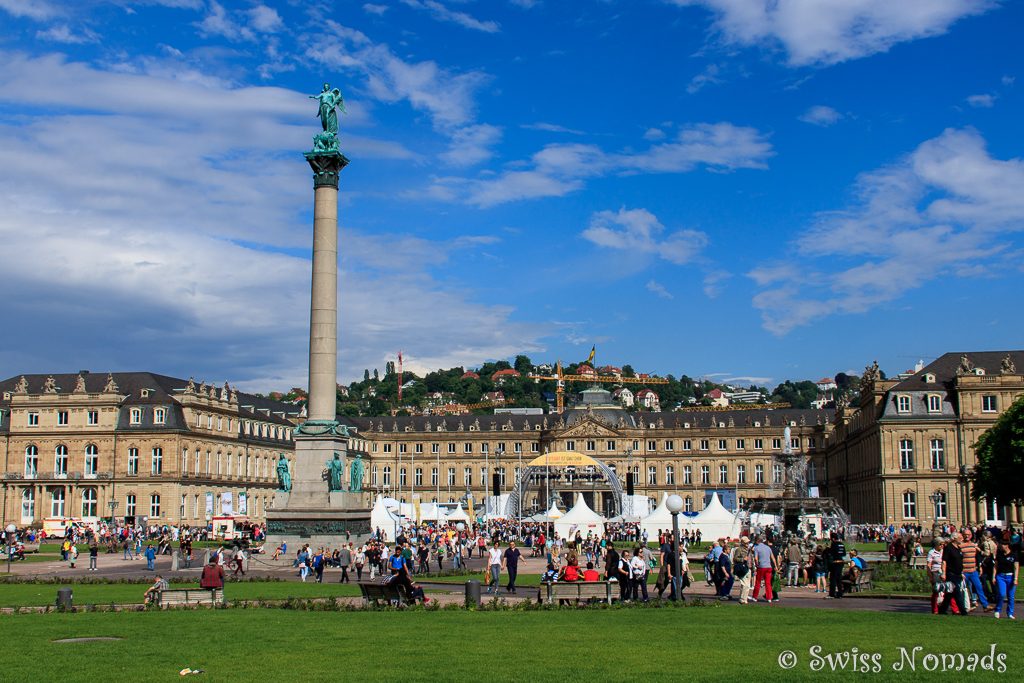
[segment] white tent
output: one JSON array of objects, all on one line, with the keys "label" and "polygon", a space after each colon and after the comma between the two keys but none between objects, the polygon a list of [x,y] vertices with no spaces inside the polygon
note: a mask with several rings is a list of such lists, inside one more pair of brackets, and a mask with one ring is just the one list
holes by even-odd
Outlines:
[{"label": "white tent", "polygon": [[556,520],[562,517],[563,513],[559,510],[555,502],[553,500],[549,509],[544,515],[548,520]]},{"label": "white tent", "polygon": [[455,510],[446,516],[447,521],[452,523],[459,522],[469,522],[469,517],[463,509],[460,502]]},{"label": "white tent", "polygon": [[420,503],[420,521],[426,521],[437,522],[440,524],[445,522],[446,516],[444,509],[439,504],[433,503]]},{"label": "white tent", "polygon": [[[662,499],[657,507],[648,515],[641,520],[641,529],[647,532],[649,539],[657,539],[659,530],[664,531],[670,531],[672,528],[672,516],[667,507],[667,493],[663,493]],[[679,524],[682,529],[687,517],[680,515]]]},{"label": "white tent", "polygon": [[572,508],[554,523],[555,532],[562,538],[568,538],[579,532],[585,537],[588,531],[600,536],[604,530],[605,519],[590,508],[584,500],[582,494],[578,493],[576,502]]},{"label": "white tent", "polygon": [[385,500],[382,496],[378,495],[371,511],[370,520],[372,530],[380,529],[385,540],[393,541],[396,536],[396,530],[401,526],[401,519],[386,507]]},{"label": "white tent", "polygon": [[721,538],[736,538],[740,535],[741,527],[741,521],[738,515],[727,510],[721,503],[717,493],[713,493],[711,498],[706,507],[696,517],[686,518],[685,528],[694,531],[699,529],[703,540],[711,541]]}]

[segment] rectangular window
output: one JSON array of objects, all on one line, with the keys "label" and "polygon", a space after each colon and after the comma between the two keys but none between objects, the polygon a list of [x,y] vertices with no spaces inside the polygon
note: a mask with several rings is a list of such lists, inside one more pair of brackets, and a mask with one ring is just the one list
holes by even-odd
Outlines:
[{"label": "rectangular window", "polygon": [[670,452],[674,451],[674,441],[672,440],[666,440],[665,443],[665,451]]},{"label": "rectangular window", "polygon": [[141,423],[142,419],[142,413],[141,409],[137,408],[132,408],[130,411],[130,424],[136,425]]},{"label": "rectangular window", "polygon": [[817,464],[813,461],[808,462],[807,474],[807,478],[808,484],[813,485],[817,484]]},{"label": "rectangular window", "polygon": [[407,488],[407,471],[404,467],[399,470],[399,488]]},{"label": "rectangular window", "polygon": [[466,454],[470,454],[473,452],[473,448],[472,443],[465,443],[464,446],[464,453]]},{"label": "rectangular window", "polygon": [[710,484],[710,471],[709,466],[705,465],[701,465],[701,484]]},{"label": "rectangular window", "polygon": [[152,494],[150,504],[150,518],[159,518],[161,513],[160,502],[160,495],[156,494]]},{"label": "rectangular window", "polygon": [[386,444],[383,444],[383,453],[391,453],[392,451],[392,444],[388,443],[384,443]]},{"label": "rectangular window", "polygon": [[87,414],[87,421],[88,425],[95,425],[99,424],[99,412],[95,410],[89,410]]},{"label": "rectangular window", "polygon": [[515,442],[513,445],[513,452],[516,453],[522,453],[523,449],[522,446],[523,446],[522,442]]},{"label": "rectangular window", "polygon": [[132,517],[136,516],[136,510],[137,500],[135,494],[128,494],[126,498],[125,516]]},{"label": "rectangular window", "polygon": [[907,519],[916,519],[916,495],[914,492],[908,491],[903,493],[903,516]]},{"label": "rectangular window", "polygon": [[772,449],[775,450],[781,450],[782,446],[782,442],[780,438],[773,438],[772,441]]},{"label": "rectangular window", "polygon": [[692,441],[689,439],[687,439],[683,441],[683,451],[691,451],[692,449]]},{"label": "rectangular window", "polygon": [[763,439],[759,438],[755,438],[754,441],[754,449],[757,450],[763,450]]},{"label": "rectangular window", "polygon": [[68,411],[62,410],[57,412],[57,424],[60,426],[67,426],[69,422]]},{"label": "rectangular window", "polygon": [[570,440],[566,441],[566,450],[570,451],[574,451],[575,449],[575,441],[573,440]]},{"label": "rectangular window", "polygon": [[914,469],[913,449],[913,442],[909,439],[901,439],[899,443],[900,470],[910,470]]},{"label": "rectangular window", "polygon": [[531,452],[534,453],[539,453],[539,448],[540,444],[536,442],[532,442],[534,443],[531,443]]},{"label": "rectangular window", "polygon": [[904,395],[898,395],[897,398],[897,412],[902,413],[907,413],[911,412],[911,397]]},{"label": "rectangular window", "polygon": [[438,443],[432,443],[431,446],[431,453],[434,454],[439,454],[440,450],[439,445]]},{"label": "rectangular window", "polygon": [[929,445],[931,470],[945,470],[944,444],[944,439],[931,439]]},{"label": "rectangular window", "polygon": [[773,472],[773,483],[778,484],[782,483],[783,475],[783,468],[781,464],[773,464],[772,470]]},{"label": "rectangular window", "polygon": [[800,450],[800,439],[796,437],[792,437],[790,441],[790,445],[791,449],[796,450]]},{"label": "rectangular window", "polygon": [[932,394],[928,396],[928,412],[934,413],[941,412],[941,396]]},{"label": "rectangular window", "polygon": [[447,452],[450,454],[455,454],[456,452],[456,444],[454,443],[448,443],[447,446]]},{"label": "rectangular window", "polygon": [[414,453],[417,454],[421,454],[424,452],[423,445],[422,443],[416,443],[414,447]]},{"label": "rectangular window", "polygon": [[947,501],[945,492],[940,491],[935,493],[935,519],[947,519]]},{"label": "rectangular window", "polygon": [[746,484],[746,470],[745,465],[741,464],[737,464],[737,484]]},{"label": "rectangular window", "polygon": [[217,418],[217,430],[219,431],[223,431],[223,418],[219,415]]},{"label": "rectangular window", "polygon": [[407,453],[407,444],[403,443],[399,443],[399,454],[403,454]]},{"label": "rectangular window", "polygon": [[651,464],[648,468],[648,485],[657,485],[657,467]]},{"label": "rectangular window", "polygon": [[487,443],[482,443],[481,446],[481,453],[484,454],[488,454],[489,452],[489,444]]},{"label": "rectangular window", "polygon": [[186,516],[186,502],[187,498],[185,494],[180,495],[180,503],[179,518],[184,519]]},{"label": "rectangular window", "polygon": [[736,449],[739,450],[744,450],[745,448],[745,439],[737,439],[736,442]]},{"label": "rectangular window", "polygon": [[764,464],[756,464],[755,467],[755,484],[764,484]]},{"label": "rectangular window", "polygon": [[700,442],[700,449],[701,451],[705,451],[709,450],[709,440],[707,439],[701,439]]},{"label": "rectangular window", "polygon": [[673,465],[666,465],[665,469],[666,481],[666,485],[675,485],[675,473]]},{"label": "rectangular window", "polygon": [[692,484],[692,468],[689,464],[684,467],[684,484],[688,485]]},{"label": "rectangular window", "polygon": [[808,437],[807,442],[807,446],[809,450],[811,449],[815,449],[816,447],[816,442],[815,437]]},{"label": "rectangular window", "polygon": [[423,473],[422,468],[416,468],[414,475],[414,485],[417,487],[421,487],[423,484]]},{"label": "rectangular window", "polygon": [[152,475],[158,475],[162,474],[162,465],[163,459],[162,452],[162,448],[157,447],[152,449]]},{"label": "rectangular window", "polygon": [[634,452],[639,451],[640,446],[639,445],[639,440],[634,440],[632,445],[632,449]]},{"label": "rectangular window", "polygon": [[28,426],[39,426],[39,412],[29,412],[27,415],[27,422]]},{"label": "rectangular window", "polygon": [[606,443],[606,450],[610,452],[614,451],[616,447],[616,442],[613,440],[608,440]]},{"label": "rectangular window", "polygon": [[728,483],[728,470],[726,464],[721,464],[719,467],[719,483],[724,484]]},{"label": "rectangular window", "polygon": [[128,448],[128,455],[127,472],[128,476],[137,476],[139,467],[139,456],[137,448]]},{"label": "rectangular window", "polygon": [[984,395],[982,398],[982,412],[997,412],[997,397],[994,395]]},{"label": "rectangular window", "polygon": [[727,440],[725,439],[718,439],[718,449],[719,451],[723,451],[727,450]]},{"label": "rectangular window", "polygon": [[437,487],[439,483],[439,473],[437,467],[433,467],[431,470],[431,486]]},{"label": "rectangular window", "polygon": [[594,440],[587,440],[586,443],[586,449],[588,452],[592,452],[596,450],[596,441]]},{"label": "rectangular window", "polygon": [[456,478],[456,471],[454,467],[449,467],[447,474],[447,483],[448,487],[455,486]]},{"label": "rectangular window", "polygon": [[464,467],[464,486],[468,487],[472,486],[472,467]]}]

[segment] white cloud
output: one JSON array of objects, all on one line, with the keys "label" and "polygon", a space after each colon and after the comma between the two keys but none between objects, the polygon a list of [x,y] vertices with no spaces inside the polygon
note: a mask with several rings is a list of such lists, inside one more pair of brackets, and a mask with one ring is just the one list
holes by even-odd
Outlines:
[{"label": "white cloud", "polygon": [[731,273],[723,271],[714,271],[707,274],[703,279],[703,291],[706,296],[711,299],[715,299],[721,294],[723,282],[732,277]]},{"label": "white cloud", "polygon": [[60,14],[57,8],[52,3],[45,0],[0,0],[0,9],[15,17],[22,17],[40,21],[50,19]]},{"label": "white cloud", "polygon": [[426,11],[439,21],[454,23],[469,29],[489,33],[495,33],[500,31],[499,23],[489,20],[481,21],[464,12],[453,10],[435,0],[401,0],[407,6],[417,9]]},{"label": "white cloud", "polygon": [[99,36],[94,32],[84,27],[80,33],[73,32],[67,24],[58,24],[44,30],[37,31],[36,38],[38,39],[67,44],[79,44],[94,43],[99,41]]},{"label": "white cloud", "polygon": [[647,282],[645,286],[647,290],[662,298],[670,300],[674,299],[674,297],[663,285],[652,279]]},{"label": "white cloud", "polygon": [[765,45],[771,48],[781,47],[787,54],[789,64],[793,66],[833,64],[885,51],[902,42],[944,34],[957,20],[987,11],[999,4],[993,0],[814,0],[669,0],[679,6],[696,5],[705,7],[715,14],[714,28],[726,43],[745,45]]},{"label": "white cloud", "polygon": [[264,33],[274,33],[280,30],[284,27],[284,22],[276,10],[265,5],[258,5],[247,11],[250,21],[250,26],[255,30]]},{"label": "white cloud", "polygon": [[538,122],[530,124],[521,124],[520,128],[547,132],[560,133],[575,135],[583,135],[585,132],[578,130],[569,128],[564,126],[543,122]]},{"label": "white cloud", "polygon": [[810,124],[825,127],[831,126],[841,120],[844,116],[839,112],[831,107],[823,105],[817,105],[811,107],[799,117],[799,120]]},{"label": "white cloud", "polygon": [[977,108],[990,108],[994,106],[997,96],[992,94],[975,94],[977,95],[972,95],[966,98],[967,103],[971,106]]},{"label": "white cloud", "polygon": [[666,136],[665,132],[658,128],[652,128],[647,129],[643,134],[643,138],[648,141],[659,141],[665,138]]},{"label": "white cloud", "polygon": [[1015,77],[1009,75],[1005,75],[1001,77],[1001,84],[1008,87],[1013,85],[1015,82]]},{"label": "white cloud", "polygon": [[[290,153],[308,146],[312,114],[306,95],[278,88],[233,88],[208,77],[181,81],[162,74],[113,72],[51,56],[37,59],[2,53],[7,69],[0,71],[0,103],[18,113],[0,115],[0,147],[5,151],[0,173],[0,272],[4,273],[5,298],[0,311],[10,329],[25,330],[35,342],[16,351],[0,348],[0,367],[8,376],[32,367],[52,367],[55,358],[74,357],[81,367],[116,369],[144,367],[173,374],[229,377],[250,389],[267,389],[301,385],[305,376],[309,267],[307,213],[312,205],[308,166]],[[416,355],[425,362],[449,366],[536,348],[544,329],[513,320],[512,308],[474,303],[456,281],[436,279],[429,268],[443,265],[455,250],[481,248],[482,238],[473,236],[444,242],[358,230],[343,224],[340,299],[341,375],[352,380],[366,367],[381,366],[385,350],[401,348],[416,339]],[[457,343],[452,343],[451,329],[461,330]]]},{"label": "white cloud", "polygon": [[449,149],[439,156],[443,161],[454,166],[470,166],[489,160],[493,154],[492,149],[501,139],[502,132],[500,128],[485,124],[480,124],[463,127],[452,132],[452,140]]},{"label": "white cloud", "polygon": [[639,152],[608,153],[595,145],[576,143],[561,143],[548,145],[533,155],[530,160],[498,175],[472,179],[452,177],[435,178],[432,197],[445,200],[462,200],[477,206],[488,207],[512,201],[565,195],[582,188],[585,179],[616,173],[672,173],[689,172],[701,166],[713,171],[726,172],[742,168],[763,169],[774,152],[766,137],[755,129],[722,122],[713,124],[701,123],[684,127],[672,140],[651,146]]},{"label": "white cloud", "polygon": [[365,12],[379,16],[381,16],[388,11],[389,7],[385,5],[370,3],[365,3],[362,7]]},{"label": "white cloud", "polygon": [[692,78],[686,89],[689,94],[695,94],[708,85],[719,84],[723,82],[721,78],[721,67],[717,64],[709,64],[703,71]]},{"label": "white cloud", "polygon": [[593,214],[589,226],[580,234],[587,240],[601,247],[619,250],[632,254],[649,254],[678,265],[686,264],[694,259],[708,243],[708,236],[701,231],[683,229],[665,234],[665,228],[651,212],[645,209],[627,209],[623,207],[616,212],[602,211]]},{"label": "white cloud", "polygon": [[977,274],[980,266],[995,274],[1013,260],[1014,233],[1024,229],[1024,163],[1021,159],[999,160],[990,156],[980,135],[972,129],[950,129],[923,144],[897,163],[860,176],[856,188],[856,201],[848,208],[823,214],[795,241],[796,254],[786,258],[784,263],[766,264],[747,273],[762,290],[754,297],[754,306],[761,310],[765,328],[779,335],[828,315],[860,313],[902,297],[905,293],[942,276],[965,277]]}]

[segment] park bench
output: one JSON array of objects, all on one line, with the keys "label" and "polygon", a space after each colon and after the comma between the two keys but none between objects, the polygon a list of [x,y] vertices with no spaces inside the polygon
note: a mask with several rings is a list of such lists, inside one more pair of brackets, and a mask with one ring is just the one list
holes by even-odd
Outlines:
[{"label": "park bench", "polygon": [[223,588],[214,589],[194,588],[184,589],[166,589],[161,591],[158,604],[162,607],[185,605],[199,605],[208,604],[212,606],[225,603],[224,592]]},{"label": "park bench", "polygon": [[400,584],[384,584],[377,582],[357,582],[361,592],[364,604],[368,604],[372,601],[375,607],[383,601],[389,604],[399,605],[411,604]]},{"label": "park bench", "polygon": [[922,555],[914,555],[910,557],[909,564],[909,568],[922,568],[926,566],[926,557]]},{"label": "park bench", "polygon": [[610,603],[618,597],[618,584],[614,585],[614,592],[612,582],[604,582],[566,582],[542,583],[538,592],[538,602],[552,604],[556,601],[560,604],[564,601],[571,601],[576,603],[593,600]]},{"label": "park bench", "polygon": [[854,582],[847,579],[843,579],[844,592],[859,592],[863,590],[869,590],[873,589],[873,578],[874,568],[866,568],[858,573]]}]

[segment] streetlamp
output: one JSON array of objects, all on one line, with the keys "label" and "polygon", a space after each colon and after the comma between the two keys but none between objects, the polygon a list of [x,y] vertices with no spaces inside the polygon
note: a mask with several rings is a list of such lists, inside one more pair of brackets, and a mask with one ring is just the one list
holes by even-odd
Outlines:
[{"label": "streetlamp", "polygon": [[932,538],[935,539],[940,535],[939,524],[939,503],[942,498],[938,491],[934,491],[929,497],[933,505],[933,513]]},{"label": "streetlamp", "polygon": [[498,485],[494,491],[495,500],[494,503],[495,512],[497,513],[498,500],[499,500],[501,492],[501,487],[505,484],[504,479],[501,475],[500,457],[504,454],[505,450],[504,442],[500,442],[497,446],[495,455],[496,457],[494,476]]},{"label": "streetlamp", "polygon": [[11,563],[14,550],[14,540],[17,529],[13,523],[10,523],[5,529],[6,533],[7,549],[7,573],[11,574]]},{"label": "streetlamp", "polygon": [[110,522],[113,527],[115,523],[115,512],[120,502],[114,500],[108,501],[108,506],[111,512],[110,517]]},{"label": "streetlamp", "polygon": [[681,569],[681,554],[682,550],[681,546],[678,516],[683,509],[684,503],[682,498],[677,494],[673,494],[666,499],[666,506],[672,515],[673,537],[674,549],[673,558],[674,562],[673,573],[674,595],[681,597],[682,584]]}]

